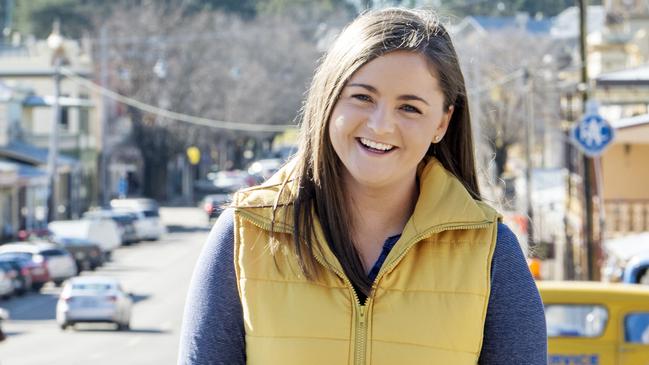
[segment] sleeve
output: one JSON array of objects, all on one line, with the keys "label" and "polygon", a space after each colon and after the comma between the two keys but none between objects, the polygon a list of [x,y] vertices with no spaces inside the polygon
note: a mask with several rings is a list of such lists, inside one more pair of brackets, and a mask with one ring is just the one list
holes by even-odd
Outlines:
[{"label": "sleeve", "polygon": [[503,224],[499,224],[497,241],[492,262],[491,283],[491,289],[484,331],[483,345],[479,361],[479,365],[495,365],[500,364],[519,365],[547,365],[547,339],[544,308],[537,288],[532,277],[517,239],[510,229]]},{"label": "sleeve", "polygon": [[233,259],[234,242],[233,213],[232,209],[227,209],[220,216],[211,231],[195,267],[186,301],[180,339],[178,365],[229,364],[245,364],[245,334],[241,304],[238,292]]}]

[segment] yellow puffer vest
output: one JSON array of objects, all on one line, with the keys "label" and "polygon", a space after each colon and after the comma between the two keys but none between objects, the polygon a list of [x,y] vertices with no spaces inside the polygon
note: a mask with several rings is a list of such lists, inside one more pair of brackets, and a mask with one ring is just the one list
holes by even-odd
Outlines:
[{"label": "yellow puffer vest", "polygon": [[[299,271],[297,261],[289,245],[292,227],[290,199],[293,187],[290,183],[278,202],[282,206],[276,215],[275,236],[269,234],[273,205],[287,171],[281,171],[262,186],[243,191],[235,195],[235,265],[245,324],[247,363],[252,364],[310,365],[365,364],[434,364],[449,365],[476,364],[481,350],[484,325],[490,289],[490,267],[496,239],[498,215],[492,208],[471,198],[460,182],[442,167],[437,160],[433,159],[420,169],[420,195],[414,212],[405,227],[401,237],[388,256],[375,281],[372,293],[365,304],[361,304],[336,258],[324,240],[321,227],[316,219],[317,260],[325,268],[315,281],[308,281]],[[281,246],[273,258],[269,249],[270,240],[279,240]]]}]

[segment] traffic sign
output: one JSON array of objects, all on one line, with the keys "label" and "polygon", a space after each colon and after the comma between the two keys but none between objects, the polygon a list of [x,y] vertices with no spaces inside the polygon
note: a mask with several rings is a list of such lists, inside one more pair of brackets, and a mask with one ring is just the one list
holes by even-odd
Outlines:
[{"label": "traffic sign", "polygon": [[582,119],[571,128],[571,138],[574,144],[586,155],[592,157],[598,157],[610,145],[614,138],[614,129],[602,116],[598,114],[596,103],[589,103],[586,114]]}]

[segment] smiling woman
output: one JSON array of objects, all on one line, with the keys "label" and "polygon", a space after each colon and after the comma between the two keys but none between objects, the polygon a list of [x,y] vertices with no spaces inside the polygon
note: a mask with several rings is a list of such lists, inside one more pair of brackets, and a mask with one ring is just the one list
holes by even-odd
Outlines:
[{"label": "smiling woman", "polygon": [[236,192],[232,207],[224,212],[216,223],[195,271],[186,307],[179,359],[179,364],[223,363],[304,364],[546,364],[546,339],[543,306],[515,236],[500,221],[501,215],[481,200],[476,178],[469,113],[464,81],[450,36],[431,11],[392,8],[362,14],[342,32],[317,69],[304,108],[298,154],[263,185]]}]

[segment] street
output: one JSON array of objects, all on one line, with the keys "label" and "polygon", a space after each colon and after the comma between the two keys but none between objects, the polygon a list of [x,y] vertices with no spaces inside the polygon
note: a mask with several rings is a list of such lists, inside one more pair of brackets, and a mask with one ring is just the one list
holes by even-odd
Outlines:
[{"label": "street", "polygon": [[194,265],[208,233],[207,222],[203,212],[197,208],[161,208],[161,218],[170,231],[163,239],[155,242],[143,241],[130,246],[123,246],[114,252],[112,261],[93,272],[83,272],[82,275],[106,275],[118,277],[126,291],[134,293],[134,304],[130,332],[116,331],[112,324],[81,324],[65,331],[60,330],[55,321],[55,306],[61,288],[57,288],[50,283],[39,293],[29,293],[23,297],[0,301],[0,305],[10,311],[11,319],[3,323],[3,327],[9,338],[0,344],[0,365],[80,364],[175,364],[186,292]]}]

